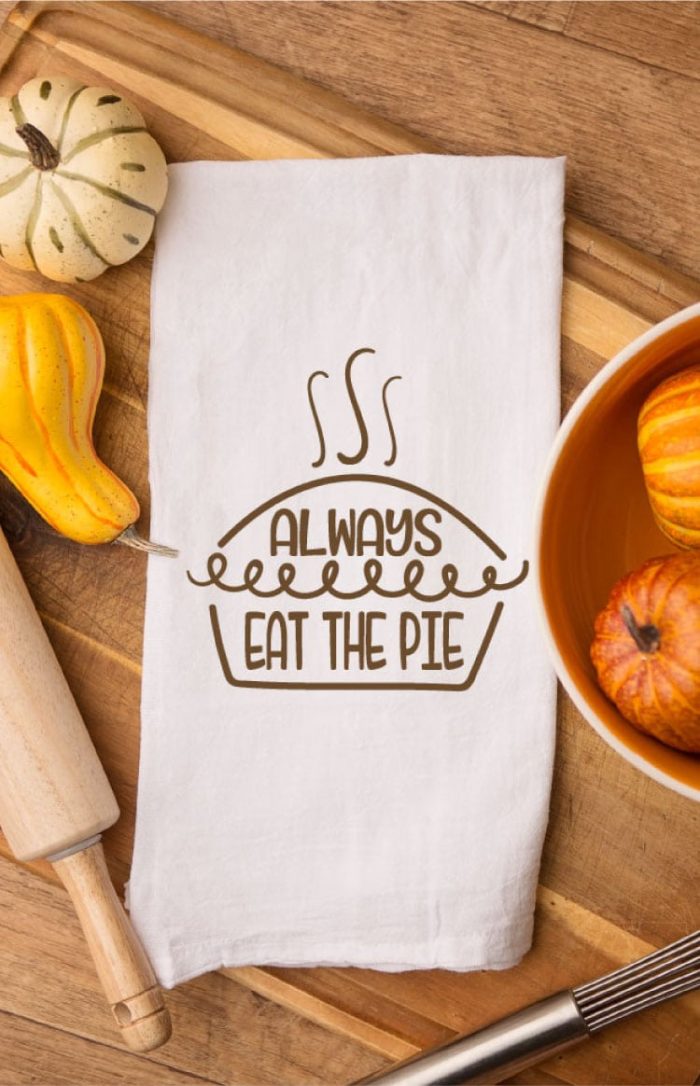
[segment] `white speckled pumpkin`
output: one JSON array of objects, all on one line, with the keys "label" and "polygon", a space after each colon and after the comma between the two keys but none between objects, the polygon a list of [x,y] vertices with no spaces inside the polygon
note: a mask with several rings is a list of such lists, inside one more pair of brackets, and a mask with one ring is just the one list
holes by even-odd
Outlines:
[{"label": "white speckled pumpkin", "polygon": [[93,279],[109,267],[127,262],[147,244],[153,230],[155,216],[163,204],[167,189],[167,169],[163,153],[146,128],[140,112],[120,95],[105,88],[88,87],[63,76],[32,79],[12,98],[0,98],[0,255],[10,264],[21,269],[35,269],[52,281],[77,282]]}]

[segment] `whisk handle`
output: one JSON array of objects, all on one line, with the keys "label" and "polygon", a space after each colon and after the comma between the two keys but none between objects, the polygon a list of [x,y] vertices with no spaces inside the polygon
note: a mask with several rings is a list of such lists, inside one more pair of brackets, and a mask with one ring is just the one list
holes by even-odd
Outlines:
[{"label": "whisk handle", "polygon": [[380,1083],[384,1086],[455,1086],[459,1084],[496,1082],[579,1042],[590,1035],[571,991],[563,991],[478,1031],[470,1036],[461,1037],[414,1057],[378,1074],[362,1079],[361,1083]]}]

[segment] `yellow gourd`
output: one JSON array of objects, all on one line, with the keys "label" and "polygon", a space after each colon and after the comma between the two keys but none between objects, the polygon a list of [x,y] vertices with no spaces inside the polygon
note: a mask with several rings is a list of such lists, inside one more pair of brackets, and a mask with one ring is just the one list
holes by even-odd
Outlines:
[{"label": "yellow gourd", "polygon": [[39,293],[0,297],[0,468],[47,522],[60,533],[80,543],[97,544],[118,541],[143,549],[168,551],[140,539],[132,528],[141,513],[135,496],[97,456],[92,439],[92,426],[104,375],[105,353],[99,329],[87,311],[75,301],[63,295]]}]

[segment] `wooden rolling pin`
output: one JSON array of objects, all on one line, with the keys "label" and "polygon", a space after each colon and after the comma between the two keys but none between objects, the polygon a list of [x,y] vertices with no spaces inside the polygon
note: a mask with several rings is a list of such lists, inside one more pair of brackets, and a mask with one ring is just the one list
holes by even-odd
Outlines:
[{"label": "wooden rolling pin", "polygon": [[0,530],[0,824],[18,860],[49,859],[71,896],[104,990],[125,1042],[133,1050],[145,1052],[162,1045],[171,1034],[170,1018],[151,966],[112,886],[99,835],[119,818],[119,807],[52,648],[4,536]]}]

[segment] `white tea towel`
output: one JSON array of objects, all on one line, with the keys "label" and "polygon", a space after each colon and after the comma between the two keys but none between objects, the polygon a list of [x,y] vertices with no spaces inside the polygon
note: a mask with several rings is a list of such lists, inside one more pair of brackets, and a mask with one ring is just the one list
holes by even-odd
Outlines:
[{"label": "white tea towel", "polygon": [[165,986],[222,965],[355,965],[387,970],[509,968],[530,945],[535,888],[548,807],[555,724],[555,685],[537,630],[530,559],[536,482],[557,423],[564,161],[527,158],[471,158],[422,155],[364,160],[197,163],[173,166],[169,199],[159,223],[153,283],[149,413],[153,537],[180,548],[178,560],[149,559],[137,831],[129,898],[133,918]]}]

